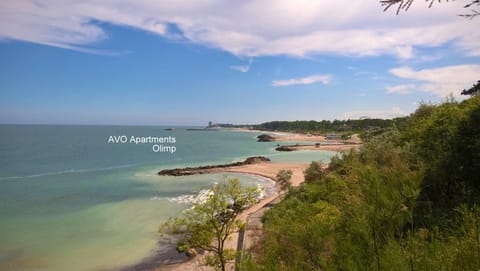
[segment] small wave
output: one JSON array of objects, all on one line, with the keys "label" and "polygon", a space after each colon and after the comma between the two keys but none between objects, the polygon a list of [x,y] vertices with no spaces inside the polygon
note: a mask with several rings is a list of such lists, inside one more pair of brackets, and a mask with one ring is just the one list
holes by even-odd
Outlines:
[{"label": "small wave", "polygon": [[211,196],[213,192],[211,189],[202,189],[196,194],[188,194],[182,195],[175,197],[167,198],[167,200],[174,203],[185,204],[193,204],[206,202],[209,196]]},{"label": "small wave", "polygon": [[11,180],[29,178],[34,178],[48,176],[62,175],[66,174],[85,173],[101,171],[106,171],[118,169],[122,168],[126,168],[134,166],[139,164],[125,164],[127,165],[114,166],[101,168],[81,169],[72,169],[61,171],[55,172],[51,172],[34,174],[30,175],[18,176],[0,177],[0,180]]},{"label": "small wave", "polygon": [[[258,199],[262,199],[267,196],[277,192],[276,182],[272,179],[268,177],[262,176],[257,174],[240,172],[225,172],[225,174],[233,176],[247,176],[257,181],[257,187],[259,191],[260,195],[259,195]],[[217,185],[217,182],[213,183]]]},{"label": "small wave", "polygon": [[260,192],[259,199],[262,199],[269,195],[277,192],[276,182],[270,178],[254,174],[242,173],[244,175],[248,175],[255,179],[256,179],[262,182],[261,184],[259,183],[257,184],[257,188]]},{"label": "small wave", "polygon": [[158,170],[150,170],[146,171],[134,173],[134,176],[139,178],[148,177],[158,177]]},{"label": "small wave", "polygon": [[[173,203],[184,204],[192,204],[203,203],[207,201],[209,197],[214,193],[211,189],[202,189],[196,194],[186,194],[175,197],[173,197],[167,198],[168,201]],[[259,195],[256,200],[260,200],[262,199],[266,196],[265,187],[264,185],[258,184],[257,185],[257,190],[259,191]],[[163,197],[159,197],[155,196],[149,199],[152,200],[159,200],[164,199]],[[216,182],[214,185],[217,184]]]}]

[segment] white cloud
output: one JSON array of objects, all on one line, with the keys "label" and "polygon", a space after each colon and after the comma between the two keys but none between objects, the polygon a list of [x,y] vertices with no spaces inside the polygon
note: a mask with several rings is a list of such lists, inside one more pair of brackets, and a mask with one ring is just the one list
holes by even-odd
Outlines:
[{"label": "white cloud", "polygon": [[393,93],[402,94],[402,95],[411,93],[414,89],[415,91],[416,85],[414,84],[401,84],[403,85],[389,86],[386,87],[387,93]]},{"label": "white cloud", "polygon": [[317,83],[321,83],[325,85],[329,84],[331,82],[332,76],[330,75],[324,75],[318,74],[300,78],[296,78],[281,80],[276,80],[272,81],[272,85],[278,87],[283,86],[300,85],[304,85]]},{"label": "white cloud", "polygon": [[400,117],[407,115],[407,114],[398,107],[392,107],[391,109],[387,110],[374,110],[358,111],[354,111],[346,112],[342,114],[342,119],[353,119],[374,118],[389,119],[393,118]]},{"label": "white cloud", "polygon": [[398,77],[406,79],[417,81],[418,89],[441,97],[445,97],[451,93],[455,96],[460,96],[461,89],[462,90],[469,87],[478,80],[480,73],[480,65],[457,65],[453,66],[448,66],[437,68],[414,70],[409,67],[402,67],[391,69],[390,73]]},{"label": "white cloud", "polygon": [[[391,11],[384,13],[378,1],[352,0],[324,1],[292,0],[258,0],[254,1],[196,0],[188,1],[166,0],[161,1],[93,0],[78,1],[74,0],[60,0],[36,1],[19,0],[15,1],[0,1],[0,39],[20,40],[72,49],[91,46],[109,37],[102,27],[102,23],[132,27],[160,35],[168,39],[178,39],[180,34],[182,38],[191,42],[220,49],[239,56],[253,57],[271,55],[285,55],[304,57],[315,54],[335,54],[351,56],[372,56],[388,54],[403,59],[413,58],[415,54],[415,47],[435,47],[450,42],[467,54],[480,56],[480,33],[476,29],[477,25],[475,21],[461,19],[454,15],[463,12],[462,1],[442,3],[429,10],[423,1],[415,1],[409,11],[397,16]],[[168,26],[175,25],[175,32]]]},{"label": "white cloud", "polygon": [[414,55],[412,46],[406,45],[408,46],[399,46],[395,48],[397,56],[401,59],[411,59]]},{"label": "white cloud", "polygon": [[235,70],[240,72],[245,73],[249,71],[253,61],[254,60],[250,59],[249,58],[248,65],[232,65],[231,64],[230,69]]},{"label": "white cloud", "polygon": [[250,67],[249,65],[234,65],[230,66],[230,69],[238,71],[244,73],[249,71]]}]

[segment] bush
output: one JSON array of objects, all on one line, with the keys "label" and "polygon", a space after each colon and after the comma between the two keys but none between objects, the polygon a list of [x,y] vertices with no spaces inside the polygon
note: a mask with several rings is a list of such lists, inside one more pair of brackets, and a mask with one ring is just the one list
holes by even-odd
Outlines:
[{"label": "bush", "polygon": [[320,180],[323,175],[323,170],[320,162],[312,161],[309,167],[304,171],[305,181],[308,182],[312,182],[318,180]]},{"label": "bush", "polygon": [[292,186],[291,182],[291,178],[293,174],[294,173],[290,170],[280,170],[277,174],[276,179],[277,181],[280,185],[282,190],[290,190],[291,186]]},{"label": "bush", "polygon": [[421,105],[415,113],[399,125],[372,136],[360,151],[351,151],[333,158],[328,170],[322,170],[320,162],[312,162],[304,173],[306,182],[289,193],[285,199],[266,213],[264,217],[264,236],[255,252],[257,257],[249,259],[251,267],[253,261],[256,265],[255,269],[246,270],[444,270],[480,270],[480,95],[458,103],[452,100],[439,105]]}]

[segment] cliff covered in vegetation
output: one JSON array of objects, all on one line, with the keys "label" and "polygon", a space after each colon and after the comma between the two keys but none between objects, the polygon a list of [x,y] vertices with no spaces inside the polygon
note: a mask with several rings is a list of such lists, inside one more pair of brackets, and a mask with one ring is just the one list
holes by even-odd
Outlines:
[{"label": "cliff covered in vegetation", "polygon": [[242,270],[480,270],[480,95],[459,103],[451,100],[439,105],[423,104],[409,117],[385,129],[383,133],[369,137],[365,145],[358,151],[353,151],[333,159],[328,171],[323,171],[314,163],[305,173],[307,182],[298,188],[293,188],[283,201],[268,211],[264,217],[264,232],[260,242],[247,254],[240,266]]}]

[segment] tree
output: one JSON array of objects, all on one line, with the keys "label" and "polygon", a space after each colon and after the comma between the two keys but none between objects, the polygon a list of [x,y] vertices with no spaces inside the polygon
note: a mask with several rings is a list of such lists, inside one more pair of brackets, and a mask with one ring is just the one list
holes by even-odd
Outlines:
[{"label": "tree", "polygon": [[307,182],[311,182],[320,180],[323,175],[324,175],[322,167],[320,162],[314,161],[312,161],[310,165],[307,169],[304,170],[305,181]]},{"label": "tree", "polygon": [[294,173],[290,170],[283,170],[283,169],[278,172],[276,177],[277,181],[280,185],[282,190],[290,190],[291,186],[292,186],[291,182],[291,178],[293,174]]},{"label": "tree", "polygon": [[468,90],[464,89],[461,93],[461,95],[467,95],[474,96],[480,94],[480,80],[469,89]]},{"label": "tree", "polygon": [[224,271],[229,260],[233,260],[235,256],[234,250],[225,248],[225,244],[233,232],[242,227],[242,223],[237,219],[237,215],[248,206],[256,201],[260,192],[258,188],[243,188],[238,179],[231,179],[215,185],[211,188],[211,192],[205,201],[196,203],[190,208],[184,211],[180,217],[172,218],[160,227],[160,233],[180,235],[180,240],[177,245],[177,249],[182,252],[191,249],[197,249],[213,253],[211,255],[207,255],[205,264],[215,267],[216,269]]},{"label": "tree", "polygon": [[[401,10],[407,11],[410,7],[414,1],[415,0],[381,0],[380,2],[382,6],[385,6],[384,11],[388,10],[389,8],[393,6],[398,5],[396,13],[398,15]],[[470,14],[464,14],[458,15],[466,18],[471,19],[479,15],[480,15],[480,12],[476,11],[477,10],[472,10]],[[474,5],[480,5],[480,0],[468,0],[466,6],[465,4],[464,8],[468,8]],[[429,8],[433,6],[435,0],[426,0],[426,2],[429,2]],[[438,0],[439,3],[442,0]],[[445,1],[448,2],[448,0]]]}]

